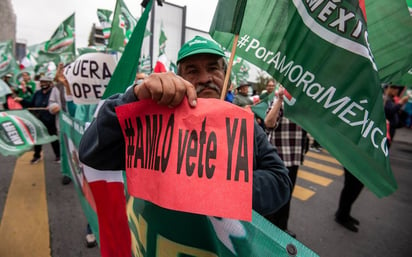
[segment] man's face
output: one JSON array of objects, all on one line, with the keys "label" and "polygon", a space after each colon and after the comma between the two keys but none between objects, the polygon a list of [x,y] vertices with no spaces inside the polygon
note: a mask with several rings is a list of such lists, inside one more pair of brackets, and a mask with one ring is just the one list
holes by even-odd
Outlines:
[{"label": "man's face", "polygon": [[30,80],[31,79],[29,74],[25,72],[23,74],[22,72],[22,77],[25,82],[29,82]]},{"label": "man's face", "polygon": [[249,86],[247,85],[243,85],[239,87],[238,90],[239,93],[245,96],[247,96],[249,91]]},{"label": "man's face", "polygon": [[47,81],[40,81],[40,88],[44,91],[48,91],[46,90],[50,89],[51,85],[51,82]]},{"label": "man's face", "polygon": [[390,86],[387,90],[388,90],[387,93],[389,96],[393,97],[398,95],[399,91],[399,89],[395,87]]},{"label": "man's face", "polygon": [[266,89],[268,94],[269,92],[269,94],[272,93],[274,91],[275,85],[273,81],[269,81],[267,84]]},{"label": "man's face", "polygon": [[180,76],[192,83],[196,87],[198,98],[220,98],[221,92],[223,87],[225,74],[224,67],[223,58],[219,56],[210,54],[198,54],[191,56],[187,57],[180,62]]}]

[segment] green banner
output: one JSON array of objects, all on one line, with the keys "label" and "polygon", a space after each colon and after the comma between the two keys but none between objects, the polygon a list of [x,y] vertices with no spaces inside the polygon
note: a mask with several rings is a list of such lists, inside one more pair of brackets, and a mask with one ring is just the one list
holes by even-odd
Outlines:
[{"label": "green banner", "polygon": [[159,56],[163,54],[165,54],[166,43],[167,39],[166,35],[164,31],[163,20],[161,23],[159,39]]},{"label": "green banner", "polygon": [[50,136],[48,133],[46,128],[43,123],[27,110],[12,110],[8,111],[4,111],[0,112],[0,152],[5,156],[11,155],[18,156],[28,151],[32,150],[33,146],[36,144],[40,145],[49,143],[59,139],[55,136]]},{"label": "green banner", "polygon": [[110,35],[109,40],[108,47],[114,50],[122,52],[125,50],[125,46],[128,42],[137,23],[136,19],[130,12],[123,0],[117,0],[112,22]]},{"label": "green banner", "polygon": [[[285,87],[292,97],[286,101],[290,105],[285,105],[285,115],[305,129],[343,165],[357,177],[372,191],[379,197],[386,196],[394,192],[398,188],[391,169],[388,154],[385,120],[383,109],[382,90],[376,66],[367,39],[366,22],[356,0],[336,2],[323,1],[283,0],[249,0],[247,4],[237,46],[236,54],[266,71]],[[229,50],[234,38],[233,34],[226,32],[224,27],[212,26],[210,32],[212,37]],[[221,16],[228,17],[225,9],[216,9],[215,18]]]},{"label": "green banner", "polygon": [[[117,93],[122,93],[129,86],[134,82],[139,65],[139,58],[141,54],[142,43],[145,36],[146,26],[148,18],[152,5],[152,1],[150,1],[134,29],[130,39],[130,43],[126,45],[123,53],[117,65],[115,70],[102,98],[105,99],[110,96]],[[113,32],[113,26],[112,28],[112,34]],[[113,34],[110,36],[113,37]]]},{"label": "green banner", "polygon": [[0,42],[0,78],[2,78],[8,73],[15,73],[18,69],[16,61],[14,57],[13,50],[13,42],[12,40],[8,40],[6,41]]},{"label": "green banner", "polygon": [[98,220],[95,208],[95,204],[92,192],[89,190],[90,188],[84,174],[83,167],[78,158],[78,147],[85,128],[85,122],[73,118],[67,113],[61,111],[59,112],[60,132],[61,158],[61,170],[64,175],[69,176],[72,180],[79,198],[83,211],[92,230],[96,237],[97,242],[99,242],[99,235]]},{"label": "green banner", "polygon": [[97,9],[97,14],[99,22],[102,27],[104,38],[107,39],[110,37],[111,25],[112,21],[111,21],[110,17],[113,12],[111,10],[101,9]]},{"label": "green banner", "polygon": [[28,46],[27,47],[26,52],[31,55],[36,59],[38,58],[38,53],[41,51],[46,51],[46,47],[47,41],[41,43]]},{"label": "green banner", "polygon": [[243,59],[238,57],[239,58],[235,58],[235,60],[233,64],[232,70],[234,77],[235,78],[231,80],[237,85],[235,86],[239,86],[241,82],[248,82],[249,80],[249,73],[250,67],[247,62]]},{"label": "green banner", "polygon": [[70,53],[75,56],[75,12],[61,23],[55,31],[50,39],[46,42],[45,48],[47,52],[58,53]]},{"label": "green banner", "polygon": [[[5,97],[7,94],[11,94],[12,92],[9,86],[1,79],[0,80],[0,97]],[[4,103],[2,102],[0,102],[0,103]]]},{"label": "green banner", "polygon": [[407,3],[403,0],[394,0],[389,3],[385,0],[365,0],[365,6],[367,19],[368,35],[371,49],[375,59],[378,70],[379,77],[382,83],[391,83],[399,85],[407,85],[412,86],[412,18],[408,10]]},{"label": "green banner", "polygon": [[253,213],[251,222],[200,215],[168,210],[148,202],[127,196],[128,200],[127,207],[132,237],[132,256],[161,257],[177,256],[210,257],[231,257],[274,256],[279,257],[302,256],[309,257],[318,255],[255,212]]}]

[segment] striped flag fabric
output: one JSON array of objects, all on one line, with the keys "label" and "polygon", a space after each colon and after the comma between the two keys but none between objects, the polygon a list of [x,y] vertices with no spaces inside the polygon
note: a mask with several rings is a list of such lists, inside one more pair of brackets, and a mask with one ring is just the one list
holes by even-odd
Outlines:
[{"label": "striped flag fabric", "polygon": [[110,35],[111,25],[112,21],[111,21],[110,17],[113,12],[111,10],[101,9],[97,9],[97,14],[101,27],[102,25],[103,30],[103,34],[105,39],[109,39]]},{"label": "striped flag fabric", "polygon": [[162,21],[161,26],[159,38],[159,56],[154,67],[153,72],[157,73],[166,72],[170,70],[170,61],[169,61],[165,51],[167,38],[165,33],[164,30],[163,22]]},{"label": "striped flag fabric", "polygon": [[97,170],[82,163],[79,160],[78,148],[83,132],[86,128],[86,123],[72,117],[67,113],[61,111],[60,116],[60,139],[62,151],[62,173],[71,177],[79,197],[84,213],[100,247],[100,252],[102,257],[111,257],[130,256],[130,251],[131,242],[129,229],[126,212],[125,191],[123,175],[123,171],[107,171]]},{"label": "striped flag fabric", "polygon": [[67,52],[71,53],[75,56],[75,13],[73,13],[60,24],[55,31],[49,40],[45,43],[45,51],[53,53],[63,53]]},{"label": "striped flag fabric", "polygon": [[5,156],[19,156],[28,151],[30,151],[35,144],[44,144],[56,141],[58,137],[49,135],[46,128],[43,123],[27,110],[12,110],[8,111],[4,111],[0,112],[0,152]]}]

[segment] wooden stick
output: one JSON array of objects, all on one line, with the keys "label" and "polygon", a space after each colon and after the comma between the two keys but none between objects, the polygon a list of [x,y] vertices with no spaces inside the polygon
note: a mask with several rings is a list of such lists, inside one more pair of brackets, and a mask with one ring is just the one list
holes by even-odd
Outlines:
[{"label": "wooden stick", "polygon": [[48,107],[30,107],[28,108],[26,109],[28,110],[48,110]]},{"label": "wooden stick", "polygon": [[223,100],[224,100],[226,95],[225,94],[227,90],[228,86],[229,78],[230,80],[231,71],[235,54],[237,46],[239,35],[235,35],[234,40],[232,46],[231,56],[230,57],[226,73],[224,83],[222,90],[220,99]]}]

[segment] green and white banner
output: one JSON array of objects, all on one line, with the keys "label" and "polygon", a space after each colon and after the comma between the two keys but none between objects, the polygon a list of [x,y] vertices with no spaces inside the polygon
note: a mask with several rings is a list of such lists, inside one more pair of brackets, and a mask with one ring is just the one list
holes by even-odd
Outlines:
[{"label": "green and white banner", "polygon": [[314,257],[318,255],[255,212],[253,212],[251,222],[200,215],[174,211],[162,208],[154,204],[128,196],[127,207],[129,225],[131,229],[132,243],[132,256],[158,257],[181,256],[206,257],[252,257],[269,256],[284,257],[297,256]]},{"label": "green and white banner", "polygon": [[64,175],[69,176],[72,180],[76,190],[83,210],[90,226],[95,235],[98,242],[99,242],[99,232],[95,201],[89,185],[84,173],[84,169],[82,163],[80,163],[78,155],[78,147],[85,128],[85,122],[73,118],[67,113],[61,111],[59,114],[60,130],[61,160],[61,170]]},{"label": "green and white banner", "polygon": [[28,55],[29,54],[35,58],[36,60],[36,62],[40,51],[46,51],[46,47],[47,41],[40,43],[28,46],[26,51]]},{"label": "green and white banner", "polygon": [[31,150],[33,146],[37,144],[40,145],[52,142],[58,139],[56,136],[50,136],[48,133],[46,128],[43,123],[27,110],[12,110],[8,111],[4,111],[0,112],[0,152],[5,156],[11,155],[18,156],[26,152]]},{"label": "green and white banner", "polygon": [[6,41],[0,42],[0,78],[2,78],[8,73],[13,73],[18,69],[16,61],[13,52],[13,42],[12,40],[8,40]]},{"label": "green and white banner", "polygon": [[112,22],[111,29],[108,46],[110,48],[117,51],[123,52],[125,46],[128,42],[135,27],[137,23],[136,19],[131,13],[127,7],[123,0],[117,0]]},{"label": "green and white banner", "polygon": [[50,39],[46,42],[45,48],[47,52],[56,53],[63,53],[67,52],[75,55],[75,12],[61,23],[55,31]]},{"label": "green and white banner", "polygon": [[[127,44],[123,49],[124,51],[118,63],[106,89],[102,98],[105,99],[117,93],[123,93],[128,86],[132,85],[135,79],[139,66],[139,60],[141,55],[141,51],[143,40],[145,36],[146,26],[151,8],[152,5],[150,1],[147,8],[146,7],[136,25],[132,31],[130,38],[130,44]],[[113,34],[114,30],[112,25],[112,33],[110,39],[115,36]],[[115,17],[117,12],[115,11]],[[122,2],[121,0],[118,1]],[[110,40],[109,45],[110,47]]]},{"label": "green and white banner", "polygon": [[0,80],[0,103],[5,103],[6,101],[5,96],[12,93],[12,92],[9,86],[1,79]]},{"label": "green and white banner", "polygon": [[233,82],[237,85],[235,86],[239,86],[241,82],[245,82],[249,81],[249,73],[250,67],[248,63],[243,59],[238,57],[239,58],[235,58],[232,69],[232,74],[234,75],[234,79],[231,81]]},{"label": "green and white banner", "polygon": [[111,14],[114,13],[110,10],[102,9],[97,9],[97,15],[101,26],[102,26],[104,38],[107,39],[110,37],[111,24],[112,22],[110,18]]},{"label": "green and white banner", "polygon": [[[243,18],[239,32],[236,54],[266,71],[287,88],[291,96],[286,102],[291,105],[285,107],[285,114],[315,137],[317,141],[379,197],[387,196],[398,188],[389,163],[381,84],[378,75],[378,70],[368,40],[366,21],[357,0],[340,1],[268,0],[249,0],[245,6]],[[225,1],[220,0],[210,30],[211,36],[229,50],[234,38],[231,14],[236,16],[232,6],[242,6],[243,1]]]}]

